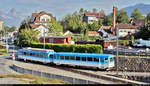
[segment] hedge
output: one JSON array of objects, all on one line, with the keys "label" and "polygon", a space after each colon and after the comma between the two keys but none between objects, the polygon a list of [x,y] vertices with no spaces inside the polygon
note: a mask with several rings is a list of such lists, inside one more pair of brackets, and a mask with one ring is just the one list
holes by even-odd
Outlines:
[{"label": "hedge", "polygon": [[[59,44],[45,43],[45,48],[48,49],[52,49],[56,52],[71,52],[86,53],[103,53],[103,50],[101,45],[97,45],[89,44],[85,45],[77,44],[71,45],[73,44]],[[44,43],[32,43],[30,47],[37,48],[43,48]]]}]

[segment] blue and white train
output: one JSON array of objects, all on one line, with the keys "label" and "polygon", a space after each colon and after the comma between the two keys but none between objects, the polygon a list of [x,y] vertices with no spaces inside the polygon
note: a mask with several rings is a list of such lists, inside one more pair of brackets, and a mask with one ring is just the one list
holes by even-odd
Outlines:
[{"label": "blue and white train", "polygon": [[18,50],[18,55],[17,59],[21,59],[28,60],[37,61],[45,63],[47,63],[62,64],[69,65],[82,66],[91,67],[95,67],[101,69],[109,69],[114,67],[114,55],[110,54],[101,54],[85,53],[78,53],[62,52],[54,52],[54,50],[43,49],[31,48],[25,48],[23,49]]}]

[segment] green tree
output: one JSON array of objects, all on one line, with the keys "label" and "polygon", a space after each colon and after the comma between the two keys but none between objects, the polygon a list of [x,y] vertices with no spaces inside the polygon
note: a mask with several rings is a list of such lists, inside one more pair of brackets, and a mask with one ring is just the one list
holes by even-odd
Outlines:
[{"label": "green tree", "polygon": [[149,37],[150,39],[150,13],[148,13],[146,18],[147,22],[147,24],[141,28],[139,32],[138,32],[134,35],[136,39],[139,38],[146,39],[146,41]]},{"label": "green tree", "polygon": [[48,23],[49,31],[50,33],[54,33],[56,35],[62,35],[63,29],[63,27],[60,22],[58,22],[54,19],[50,19],[52,20]]},{"label": "green tree", "polygon": [[138,8],[135,8],[131,15],[131,18],[136,19],[143,19],[144,18],[142,14],[141,13]]},{"label": "green tree", "polygon": [[113,20],[112,16],[106,16],[105,15],[103,24],[107,26],[111,26],[113,22]]},{"label": "green tree", "polygon": [[21,24],[19,28],[19,32],[23,29],[27,28],[31,28],[29,20],[29,18],[26,19],[28,20],[23,20],[21,23]]},{"label": "green tree", "polygon": [[26,47],[31,45],[32,42],[39,42],[38,35],[39,35],[39,31],[36,31],[32,29],[26,28],[24,29],[23,29],[19,32],[17,40],[15,42],[18,46],[22,47]]},{"label": "green tree", "polygon": [[122,23],[125,24],[129,23],[127,12],[123,9],[121,9],[119,15],[118,14],[117,18],[116,22],[118,23]]},{"label": "green tree", "polygon": [[64,28],[65,28],[75,33],[82,33],[83,30],[87,27],[86,23],[83,22],[83,18],[82,17],[77,14],[79,13],[75,13],[71,15],[69,13],[64,19],[63,24]]},{"label": "green tree", "polygon": [[99,19],[99,21],[95,21],[93,24],[89,24],[88,27],[90,31],[98,31],[99,28],[103,25],[104,21],[103,19]]},{"label": "green tree", "polygon": [[81,17],[82,17],[84,13],[84,9],[82,8],[80,8],[79,13]]},{"label": "green tree", "polygon": [[85,29],[84,32],[84,40],[88,40],[88,29]]}]

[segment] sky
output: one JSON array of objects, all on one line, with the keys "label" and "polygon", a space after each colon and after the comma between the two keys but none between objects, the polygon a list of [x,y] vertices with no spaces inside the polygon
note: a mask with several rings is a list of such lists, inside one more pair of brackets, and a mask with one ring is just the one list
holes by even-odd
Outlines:
[{"label": "sky", "polygon": [[130,6],[141,3],[148,4],[150,4],[150,0],[1,0],[0,5],[0,11],[8,13],[7,12],[12,8],[16,8],[16,10],[27,16],[31,16],[32,13],[35,12],[45,11],[50,13],[55,17],[58,19],[62,19],[66,14],[76,12],[74,11],[79,11],[80,8],[83,8],[87,10],[91,10],[91,12],[93,8],[96,8],[100,10],[104,10],[105,13],[108,14],[111,12],[112,12],[112,8],[113,6],[117,6],[119,9],[124,8],[128,6]]}]

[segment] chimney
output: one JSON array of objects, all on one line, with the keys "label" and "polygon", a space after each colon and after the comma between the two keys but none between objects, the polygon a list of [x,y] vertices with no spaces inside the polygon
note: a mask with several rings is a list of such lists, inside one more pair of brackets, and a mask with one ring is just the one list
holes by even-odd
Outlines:
[{"label": "chimney", "polygon": [[113,5],[113,33],[115,36],[115,32],[116,20],[116,9]]}]

